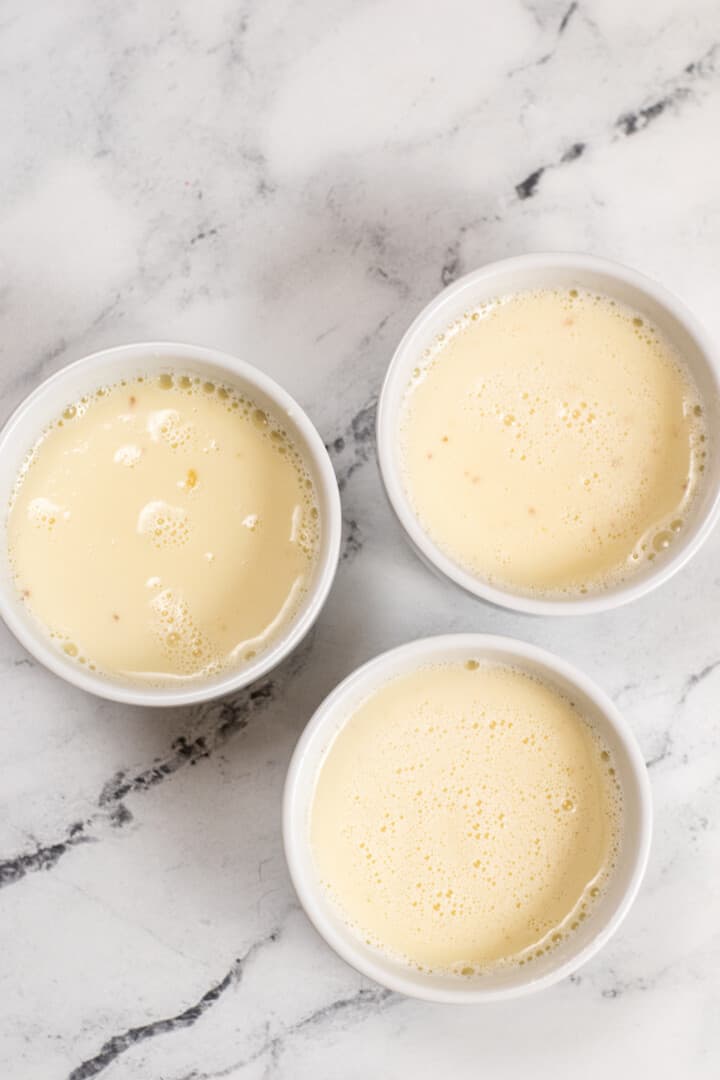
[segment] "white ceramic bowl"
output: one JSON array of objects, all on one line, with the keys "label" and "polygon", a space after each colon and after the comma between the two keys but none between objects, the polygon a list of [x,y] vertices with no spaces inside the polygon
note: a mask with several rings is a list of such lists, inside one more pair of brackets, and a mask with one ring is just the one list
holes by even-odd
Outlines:
[{"label": "white ceramic bowl", "polygon": [[51,671],[83,689],[103,697],[132,704],[162,706],[181,705],[221,696],[250,684],[269,671],[295,648],[316,620],[331,587],[338,562],[341,537],[341,510],[337,481],[325,447],[315,427],[294,399],[268,376],[250,364],[216,350],[174,343],[142,343],[122,346],[95,353],[65,367],[42,383],[20,404],[0,434],[0,504],[6,507],[21,463],[44,429],[72,402],[103,385],[125,378],[177,371],[196,372],[210,380],[222,381],[238,388],[260,406],[281,417],[305,459],[316,486],[321,523],[320,547],[314,577],[300,610],[281,637],[249,663],[211,679],[192,681],[177,687],[148,687],[87,670],[56,648],[19,599],[9,567],[5,517],[0,525],[0,615],[24,647]]},{"label": "white ceramic bowl", "polygon": [[[583,673],[546,651],[510,638],[465,633],[425,639],[388,651],[358,669],[340,684],[320,706],[300,738],[290,764],[284,794],[283,819],[284,844],[291,876],[302,906],[320,934],[337,953],[359,971],[394,991],[435,1002],[474,1003],[508,998],[547,987],[575,971],[601,948],[622,922],[638,891],[648,859],[652,820],[650,788],[645,764],[631,731],[608,697]],[[309,820],[318,774],[334,738],[361,703],[390,679],[428,663],[480,658],[530,671],[571,697],[613,752],[624,801],[624,828],[618,864],[603,898],[586,922],[567,940],[530,967],[517,967],[468,979],[416,971],[368,946],[344,921],[319,882],[311,850]]]},{"label": "white ceramic bowl", "polygon": [[[479,597],[501,606],[526,613],[545,615],[584,614],[613,608],[639,597],[666,581],[689,560],[708,536],[720,513],[720,458],[714,433],[720,429],[720,352],[683,303],[654,281],[627,267],[586,254],[529,254],[493,263],[463,277],[439,294],[416,318],[401,341],[391,361],[379,400],[377,423],[378,460],[388,498],[412,546],[429,567]],[[399,439],[399,415],[411,374],[423,352],[452,321],[483,300],[521,290],[556,286],[581,287],[601,292],[637,310],[660,328],[683,354],[705,404],[710,435],[708,463],[703,484],[683,532],[669,551],[622,583],[586,597],[559,599],[534,598],[486,583],[463,568],[436,546],[420,523],[410,503],[402,480]]]}]

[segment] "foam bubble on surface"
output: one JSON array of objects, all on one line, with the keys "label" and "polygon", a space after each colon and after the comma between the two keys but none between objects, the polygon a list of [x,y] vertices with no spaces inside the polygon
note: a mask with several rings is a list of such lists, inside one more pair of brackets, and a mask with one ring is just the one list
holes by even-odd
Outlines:
[{"label": "foam bubble on surface", "polygon": [[126,444],[119,447],[116,451],[113,457],[114,462],[130,468],[134,467],[140,460],[142,455],[142,450],[137,445],[131,444]]},{"label": "foam bubble on surface", "polygon": [[170,547],[178,547],[186,543],[190,536],[190,524],[188,514],[183,508],[173,506],[161,500],[155,500],[146,504],[139,513],[137,524],[137,532],[150,538],[154,546],[159,549]]},{"label": "foam bubble on surface", "polygon": [[64,512],[62,507],[49,498],[43,497],[37,497],[28,502],[27,513],[28,519],[34,527],[51,531],[63,516]]},{"label": "foam bubble on surface", "polygon": [[172,662],[174,669],[180,673],[191,673],[199,669],[208,674],[218,671],[222,665],[222,658],[217,655],[206,635],[202,633],[190,610],[188,603],[173,589],[165,589],[153,597],[151,604],[155,617],[154,631],[163,650]]},{"label": "foam bubble on surface", "polygon": [[153,441],[163,441],[173,450],[184,448],[194,440],[196,434],[193,423],[183,421],[178,410],[169,408],[154,411],[149,416],[147,422],[147,431]]}]

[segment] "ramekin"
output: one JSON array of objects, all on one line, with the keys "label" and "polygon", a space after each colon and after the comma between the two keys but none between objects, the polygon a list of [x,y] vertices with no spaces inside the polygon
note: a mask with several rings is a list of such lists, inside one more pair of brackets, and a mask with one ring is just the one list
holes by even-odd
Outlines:
[{"label": "ramekin", "polygon": [[[715,432],[720,430],[720,351],[685,305],[661,285],[634,270],[607,260],[584,254],[546,253],[525,255],[491,263],[457,280],[427,305],[406,331],[389,365],[379,401],[377,417],[378,460],[386,493],[412,547],[430,568],[483,600],[523,613],[543,615],[587,614],[613,608],[641,597],[664,582],[685,565],[711,532],[720,513],[720,460]],[[522,290],[557,287],[581,287],[601,292],[638,311],[659,327],[682,353],[706,407],[709,436],[709,450],[704,480],[681,536],[651,564],[601,592],[575,598],[545,598],[528,595],[481,580],[452,559],[435,544],[418,519],[404,486],[399,440],[400,412],[413,368],[417,366],[424,349],[458,317],[484,300]]]},{"label": "ramekin", "polygon": [[[584,674],[560,658],[534,646],[511,638],[463,633],[418,640],[385,653],[363,665],[336,687],[319,707],[300,738],[290,764],[284,792],[283,833],[287,863],[300,902],[317,931],[341,957],[360,972],[393,991],[434,1002],[476,1003],[506,999],[545,988],[571,974],[599,951],[623,921],[640,887],[649,854],[652,817],[650,788],[645,763],[631,731],[609,698]],[[346,923],[320,883],[314,862],[310,838],[310,813],[320,769],[337,733],[365,699],[392,679],[427,664],[460,661],[470,658],[507,665],[531,672],[570,697],[612,751],[623,796],[624,820],[619,860],[605,894],[587,920],[554,951],[527,965],[469,978],[419,972],[367,945]]]},{"label": "ramekin", "polygon": [[184,344],[151,342],[125,345],[98,352],[66,366],[38,386],[16,409],[0,434],[0,505],[7,507],[20,465],[41,434],[68,404],[104,385],[138,376],[183,371],[230,384],[282,420],[302,454],[315,482],[321,522],[320,546],[313,579],[299,610],[284,632],[272,645],[236,670],[228,669],[212,679],[189,680],[176,686],[149,686],[89,670],[63,654],[51,641],[38,621],[28,612],[18,596],[8,559],[7,510],[0,525],[0,615],[26,650],[51,671],[84,690],[112,700],[143,706],[176,706],[212,699],[245,687],[270,671],[298,645],[319,615],[333,581],[339,557],[341,537],[341,510],[337,481],[324,444],[306,413],[280,385],[249,363],[213,349]]}]

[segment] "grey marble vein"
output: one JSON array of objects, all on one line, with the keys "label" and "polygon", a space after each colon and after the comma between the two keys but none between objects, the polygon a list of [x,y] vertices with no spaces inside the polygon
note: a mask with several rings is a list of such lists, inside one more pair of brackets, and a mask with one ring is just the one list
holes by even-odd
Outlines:
[{"label": "grey marble vein", "polygon": [[521,72],[537,67],[542,67],[554,58],[561,39],[579,8],[579,3],[574,0],[563,13],[557,26],[552,47],[538,58],[528,63],[524,63],[518,67],[512,69],[509,73],[510,78]]},{"label": "grey marble vein", "polygon": [[373,397],[355,413],[343,431],[327,447],[336,469],[339,489],[342,493],[355,472],[373,458],[375,453],[375,428],[377,408],[377,398]]},{"label": "grey marble vein", "polygon": [[260,941],[255,943],[240,957],[234,960],[226,974],[209,988],[198,1000],[175,1015],[134,1027],[108,1039],[94,1056],[83,1061],[68,1074],[67,1080],[90,1080],[101,1073],[116,1061],[118,1057],[144,1041],[192,1026],[233,986],[242,980],[247,965],[261,950],[277,941],[279,936],[276,930]]},{"label": "grey marble vein", "polygon": [[[629,138],[643,131],[670,110],[676,109],[692,98],[692,88],[694,83],[714,76],[717,72],[718,44],[713,44],[702,56],[686,65],[675,79],[669,80],[670,89],[662,96],[646,105],[622,113],[614,122],[614,134]],[[587,141],[576,140],[560,156],[558,160],[538,166],[514,187],[518,199],[523,201],[536,195],[543,177],[548,170],[577,161],[585,152],[589,145]]]},{"label": "grey marble vein", "polygon": [[681,695],[678,701],[678,706],[681,707],[685,704],[689,696],[695,689],[699,685],[706,679],[715,672],[720,665],[720,659],[707,663],[703,668],[696,672],[692,672],[687,678],[684,683]]},{"label": "grey marble vein", "polygon": [[288,1043],[297,1036],[339,1019],[343,1025],[358,1023],[402,999],[382,987],[361,989],[351,996],[335,1000],[315,1010],[295,1023],[283,1029],[281,1033],[267,1036],[249,1056],[217,1072],[192,1071],[180,1080],[220,1080],[267,1058],[263,1075],[264,1080],[268,1080],[276,1075],[281,1057],[288,1049]]},{"label": "grey marble vein", "polygon": [[53,868],[62,857],[72,848],[92,841],[93,837],[86,835],[86,822],[76,822],[67,829],[64,838],[53,843],[37,845],[31,850],[0,860],[0,888],[13,884],[29,873],[40,871],[47,871]]},{"label": "grey marble vein", "polygon": [[[140,770],[121,769],[105,782],[97,799],[97,811],[83,821],[73,823],[59,840],[4,859],[0,863],[0,888],[16,883],[29,873],[50,870],[76,846],[98,840],[104,826],[120,828],[131,823],[134,817],[123,801],[129,796],[145,793],[183,768],[194,765],[222,747],[230,739],[244,730],[256,714],[261,714],[272,702],[278,686],[277,675],[234,696],[209,705],[188,710],[193,720],[190,731],[200,723],[203,730],[198,734],[180,735],[174,740],[167,756]],[[285,669],[288,673],[296,669],[297,657]]]}]

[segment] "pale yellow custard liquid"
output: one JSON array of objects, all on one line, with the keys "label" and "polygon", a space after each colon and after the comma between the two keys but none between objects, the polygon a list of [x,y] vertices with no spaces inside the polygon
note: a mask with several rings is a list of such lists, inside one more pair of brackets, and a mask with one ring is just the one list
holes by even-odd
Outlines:
[{"label": "pale yellow custard liquid", "polygon": [[441,335],[418,363],[404,402],[401,424],[401,453],[406,491],[424,529],[444,553],[480,579],[527,594],[557,595],[596,592],[627,578],[668,550],[682,531],[705,468],[707,442],[702,402],[680,356],[654,326],[609,298],[572,289],[517,293],[469,312]]},{"label": "pale yellow custard liquid", "polygon": [[90,668],[130,679],[163,683],[212,675],[227,667],[240,666],[271,644],[294,617],[313,573],[320,527],[313,483],[297,448],[275,418],[232,390],[190,375],[162,375],[109,386],[69,406],[36,444],[18,479],[8,518],[9,555],[20,594],[29,609],[65,653]]},{"label": "pale yellow custard liquid", "polygon": [[530,963],[573,933],[590,914],[612,873],[621,841],[622,815],[621,794],[611,754],[573,705],[550,686],[517,669],[469,662],[422,668],[388,683],[364,702],[339,731],[323,759],[311,809],[311,845],[319,878],[346,921],[370,944],[421,969],[472,975],[505,965]]}]

